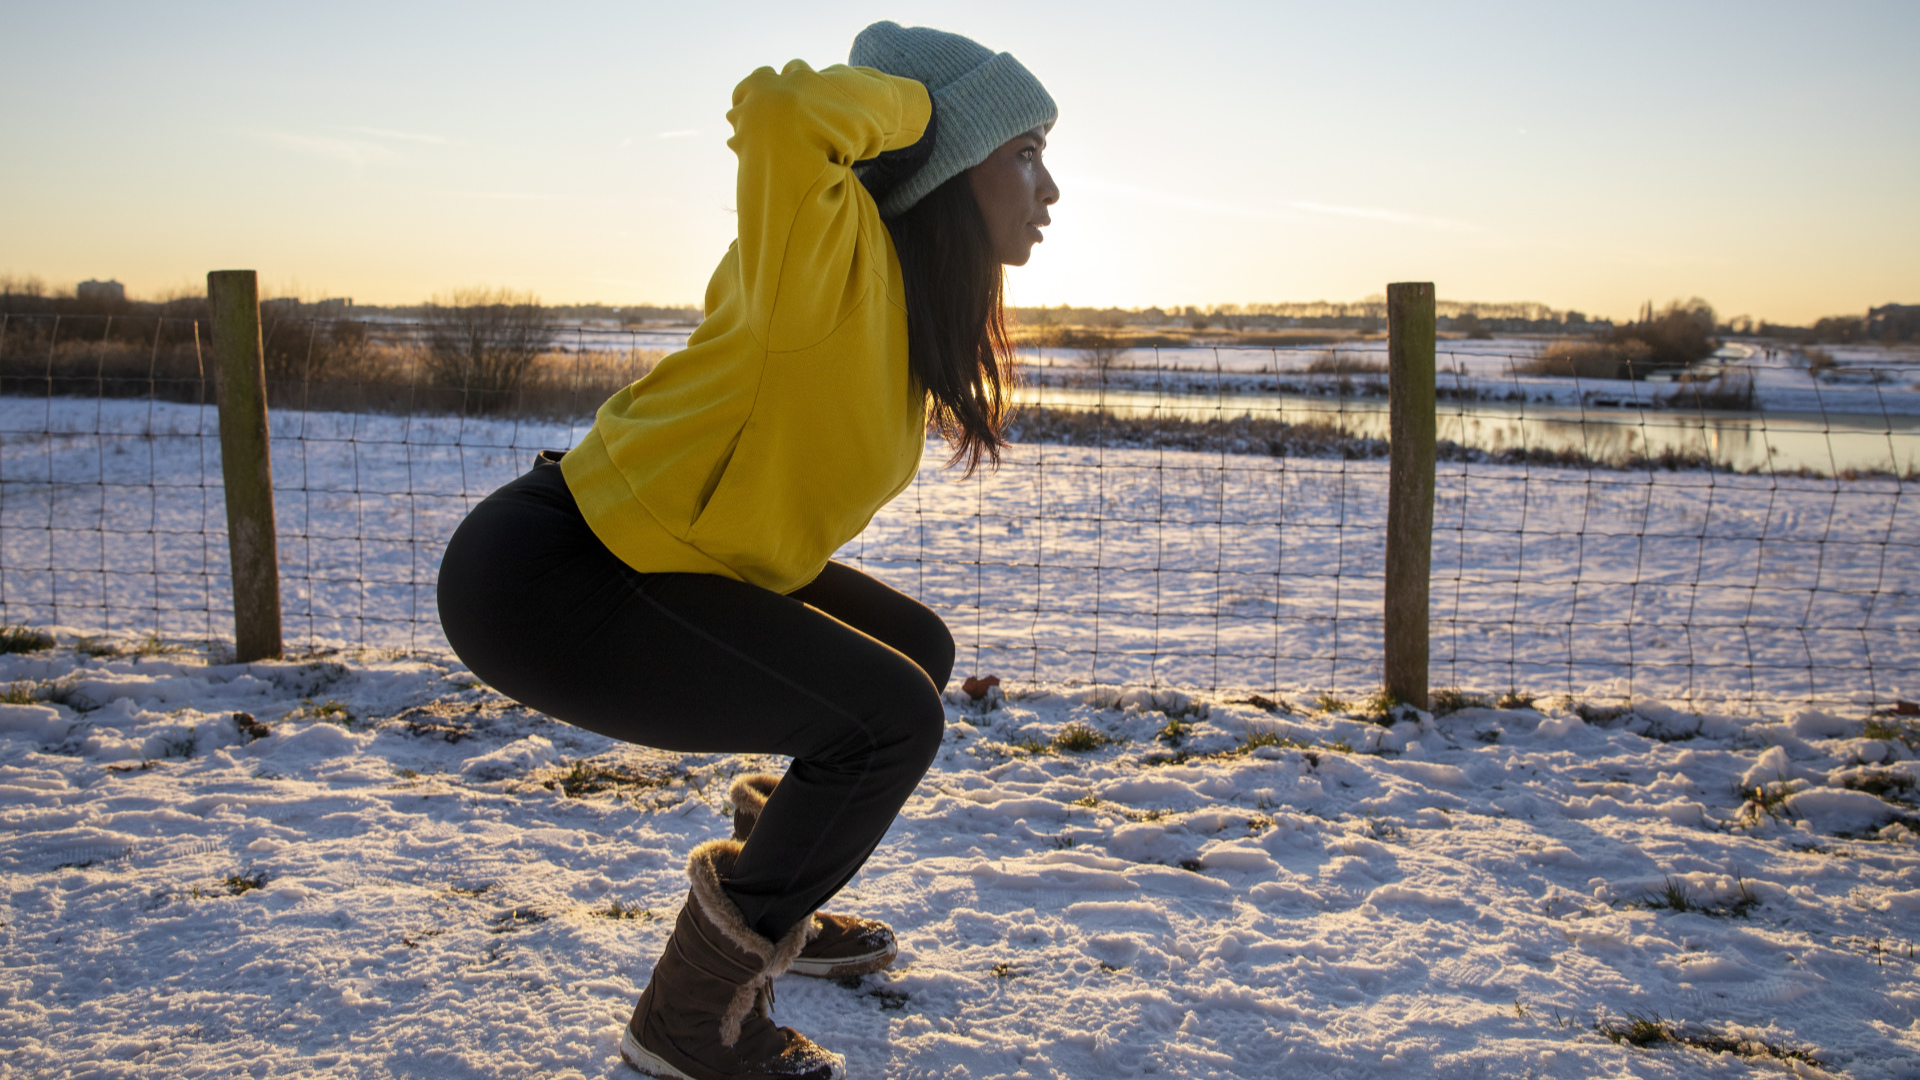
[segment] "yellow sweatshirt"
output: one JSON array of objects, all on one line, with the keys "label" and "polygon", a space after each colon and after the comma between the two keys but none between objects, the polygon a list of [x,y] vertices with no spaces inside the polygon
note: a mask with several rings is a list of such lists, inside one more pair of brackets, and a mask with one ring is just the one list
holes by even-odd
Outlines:
[{"label": "yellow sweatshirt", "polygon": [[615,555],[639,571],[716,573],[786,594],[812,581],[836,549],[859,533],[879,508],[907,487],[917,472],[926,432],[925,395],[908,370],[907,320],[899,262],[875,204],[851,170],[854,163],[919,141],[931,108],[923,84],[870,69],[833,66],[817,72],[796,59],[780,72],[761,67],[737,86],[729,114],[737,171],[738,236],[707,285],[704,320],[683,349],[601,405],[590,433],[561,462],[563,474],[590,527]]}]

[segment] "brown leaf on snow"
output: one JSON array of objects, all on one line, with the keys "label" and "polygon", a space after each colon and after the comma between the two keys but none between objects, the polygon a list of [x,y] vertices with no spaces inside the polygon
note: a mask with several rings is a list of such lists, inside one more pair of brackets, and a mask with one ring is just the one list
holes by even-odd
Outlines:
[{"label": "brown leaf on snow", "polygon": [[989,689],[1000,685],[1001,681],[997,676],[990,675],[985,677],[969,677],[962,683],[962,690],[972,699],[976,701],[986,697]]}]

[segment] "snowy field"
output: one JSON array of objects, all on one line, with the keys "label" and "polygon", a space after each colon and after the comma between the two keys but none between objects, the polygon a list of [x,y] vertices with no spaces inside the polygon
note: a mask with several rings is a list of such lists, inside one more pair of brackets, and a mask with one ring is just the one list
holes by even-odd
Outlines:
[{"label": "snowy field", "polygon": [[[888,919],[904,943],[895,969],[848,986],[784,978],[776,1017],[848,1056],[853,1077],[1920,1076],[1919,720],[1896,714],[1920,693],[1920,527],[1908,481],[1443,465],[1434,539],[1434,681],[1485,695],[1450,715],[1370,718],[1359,695],[1378,683],[1384,462],[1023,445],[1000,473],[960,481],[931,444],[923,477],[841,554],[939,608],[961,643],[959,673],[1005,680],[978,700],[950,686],[947,746],[890,835],[835,907]],[[206,642],[231,632],[213,411],[162,403],[0,399],[0,619],[53,627],[60,647],[0,656],[0,1077],[621,1077],[615,1040],[683,899],[687,850],[725,831],[727,778],[781,761],[643,752],[565,727],[500,699],[444,653],[430,592],[444,538],[475,500],[575,434],[563,426],[337,414],[275,414],[274,460],[288,638],[300,660],[233,666]]]},{"label": "snowy field", "polygon": [[[850,1077],[1623,1077],[1920,1076],[1918,725],[1853,709],[1762,717],[1663,707],[1576,712],[1555,701],[1372,724],[1339,706],[1008,682],[978,701],[951,691],[946,746],[874,858],[833,907],[888,919],[903,943],[894,969],[847,985],[783,977],[775,1017],[848,1056]],[[517,709],[446,660],[349,655],[327,661],[223,665],[189,654],[89,658],[68,649],[0,656],[0,677],[25,704],[0,704],[0,1075],[12,1077],[627,1077],[616,1039],[684,898],[686,852],[727,829],[728,777],[778,760],[666,755],[620,746]]]},{"label": "snowy field", "polygon": [[[1440,471],[1432,563],[1435,685],[1619,698],[1648,694],[1727,709],[1806,704],[1871,707],[1920,693],[1920,506],[1905,480],[1595,470],[1444,462]],[[940,467],[945,450],[931,443],[920,479],[840,555],[934,606],[957,632],[963,666],[1050,684],[1107,683],[1306,694],[1362,692],[1378,684],[1386,462],[1023,444],[999,472],[965,479]],[[0,399],[0,618],[98,635],[202,641],[229,637],[231,616],[214,410],[166,402]],[[290,646],[443,649],[431,592],[444,542],[473,503],[527,467],[538,448],[570,446],[577,433],[562,425],[294,411],[273,416],[283,607]]]}]

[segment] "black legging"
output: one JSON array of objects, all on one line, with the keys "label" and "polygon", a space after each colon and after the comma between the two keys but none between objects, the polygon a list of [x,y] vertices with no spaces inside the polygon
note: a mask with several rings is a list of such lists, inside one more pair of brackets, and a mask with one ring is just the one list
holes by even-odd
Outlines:
[{"label": "black legging", "polygon": [[794,758],[742,851],[727,890],[759,932],[775,939],[837,892],[864,863],[930,764],[945,731],[940,692],[951,672],[955,647],[946,626],[928,607],[840,563],[830,563],[814,582],[788,596],[712,574],[637,572],[613,555],[586,525],[558,467],[544,464],[496,491],[475,508],[450,540],[438,579],[438,603],[444,631],[463,663],[498,691],[559,720],[617,739],[678,752],[771,753]]}]

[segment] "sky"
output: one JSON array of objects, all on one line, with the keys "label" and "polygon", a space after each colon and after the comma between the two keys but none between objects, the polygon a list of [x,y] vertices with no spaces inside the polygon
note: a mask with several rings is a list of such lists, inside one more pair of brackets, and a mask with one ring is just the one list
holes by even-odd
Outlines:
[{"label": "sky", "polygon": [[841,62],[857,30],[878,18],[951,30],[1015,55],[1045,83],[1062,109],[1046,157],[1063,193],[1045,244],[1008,279],[1013,303],[1138,306],[1360,299],[1397,280],[1433,280],[1443,299],[1540,302],[1620,319],[1647,301],[1703,296],[1721,313],[1795,324],[1888,302],[1920,302],[1920,64],[1920,3],[1137,3],[927,2],[430,4],[2,3],[9,44],[0,79],[0,272],[66,286],[85,278],[117,278],[140,298],[201,291],[208,269],[255,268],[269,293],[406,304],[473,285],[532,290],[548,302],[695,303],[734,230],[727,110],[733,85],[759,65]]}]

